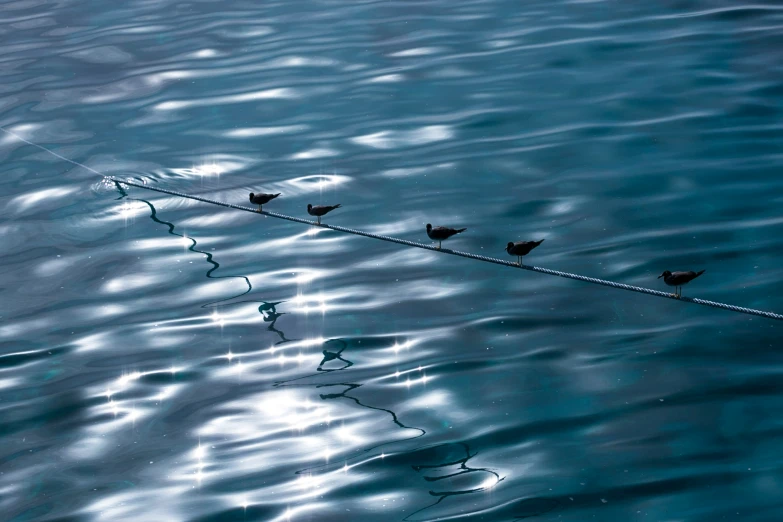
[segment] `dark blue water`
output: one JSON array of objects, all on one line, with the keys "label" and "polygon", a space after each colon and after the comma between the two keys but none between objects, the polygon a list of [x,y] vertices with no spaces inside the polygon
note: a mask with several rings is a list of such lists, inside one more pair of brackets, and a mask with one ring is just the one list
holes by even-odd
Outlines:
[{"label": "dark blue water", "polygon": [[[431,253],[111,184],[7,134],[0,141],[0,519],[12,521],[421,521],[425,520],[666,521],[779,521],[783,516],[783,343],[777,322]],[[0,126],[100,172],[243,205],[252,190],[283,193],[268,209],[304,217],[307,203],[344,205],[327,217],[333,223],[425,242],[425,223],[469,228],[447,246],[502,257],[507,241],[545,239],[528,263],[664,290],[662,270],[707,270],[683,290],[686,295],[783,313],[783,50],[783,8],[776,2],[391,1],[217,2],[22,0],[0,3]]]}]

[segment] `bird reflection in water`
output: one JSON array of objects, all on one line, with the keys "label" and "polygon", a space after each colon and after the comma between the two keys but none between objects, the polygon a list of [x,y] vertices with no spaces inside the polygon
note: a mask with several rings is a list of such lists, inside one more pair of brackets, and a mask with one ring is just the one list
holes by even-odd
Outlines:
[{"label": "bird reflection in water", "polygon": [[[436,502],[414,512],[403,520],[410,520],[413,516],[441,503],[444,499],[454,496],[486,491],[504,479],[495,472],[486,468],[475,468],[468,465],[468,461],[475,456],[466,443],[456,443],[464,452],[464,457],[437,464],[413,465],[414,471],[434,470],[457,466],[454,472],[438,476],[424,475],[424,481],[431,482],[449,481],[458,476],[475,473],[485,474],[489,476],[475,488],[463,490],[430,490],[429,494],[438,498]],[[393,423],[401,429],[418,431],[413,437],[385,442],[363,449],[352,456],[348,456],[339,464],[325,464],[297,471],[297,475],[309,473],[316,469],[325,469],[333,466],[347,471],[349,462],[358,458],[367,453],[392,444],[399,444],[422,437],[427,434],[424,429],[404,424],[395,412],[389,409],[364,403],[352,394],[364,384],[348,382],[315,384],[315,389],[344,388],[331,393],[319,393],[320,399],[324,401],[346,399],[365,409],[387,413],[391,418]],[[150,217],[154,222],[167,226],[169,235],[179,236],[191,252],[203,254],[211,267],[206,273],[206,277],[214,279],[223,278],[239,278],[245,281],[247,288],[244,292],[227,298],[205,304],[201,308],[216,307],[220,303],[238,298],[251,292],[253,288],[247,276],[218,276],[212,275],[220,266],[211,253],[196,249],[198,242],[191,237],[175,232],[175,224],[157,218],[157,210],[151,202],[142,199],[130,198],[121,185],[116,184],[121,199],[135,200],[146,204],[150,210]],[[324,342],[323,356],[314,373],[285,381],[275,382],[274,387],[292,386],[293,382],[334,372],[345,371],[355,364],[343,355],[349,344],[344,339],[331,339]],[[247,301],[239,301],[220,305],[229,306],[250,302],[261,303],[258,308],[264,322],[269,323],[268,330],[276,333],[281,339],[275,345],[291,342],[286,336],[284,332],[276,327],[277,322],[285,313],[277,312],[277,306],[285,302]],[[419,454],[421,450],[397,453],[398,457],[408,454]],[[326,367],[333,365],[336,360],[343,364],[337,368]],[[381,456],[387,456],[384,452]]]},{"label": "bird reflection in water", "polygon": [[115,185],[120,194],[119,200],[124,199],[142,202],[150,208],[150,218],[155,222],[167,226],[169,234],[178,237],[182,238],[183,244],[190,245],[187,249],[192,252],[202,254],[206,257],[206,262],[213,266],[206,272],[206,277],[213,279],[234,278],[243,279],[247,286],[247,290],[237,295],[203,305],[202,308],[213,306],[219,303],[240,297],[247,294],[252,291],[252,286],[249,280],[246,276],[235,276],[231,275],[225,276],[216,276],[212,275],[220,266],[211,253],[195,249],[198,243],[194,238],[175,232],[175,224],[165,221],[157,217],[157,210],[152,203],[146,200],[138,198],[130,198],[127,193],[119,183],[115,182]]},{"label": "bird reflection in water", "polygon": [[[338,352],[332,352],[326,349],[322,350],[323,358],[316,370],[322,372],[326,371],[343,370],[353,365],[353,362],[345,359],[341,355],[343,351],[347,346],[345,342],[338,339],[328,341],[324,344],[334,341],[338,341],[342,344]],[[332,370],[323,368],[324,364],[334,360],[338,360],[346,364],[343,367]]]},{"label": "bird reflection in water", "polygon": [[[196,249],[198,243],[194,238],[175,232],[176,227],[173,223],[161,220],[157,215],[157,210],[153,204],[147,200],[136,198],[130,198],[120,184],[115,182],[116,187],[120,194],[118,199],[133,200],[146,204],[150,209],[150,217],[154,222],[167,226],[169,235],[180,237],[185,245],[189,245],[188,250],[195,253],[203,254],[211,267],[206,273],[206,277],[211,279],[236,278],[244,280],[247,286],[245,291],[230,297],[204,304],[202,308],[212,307],[217,308],[218,303],[223,303],[246,295],[253,290],[250,280],[245,276],[237,275],[217,276],[212,274],[221,266],[211,253]],[[258,309],[264,321],[270,323],[267,329],[274,332],[282,339],[277,345],[293,341],[286,338],[284,333],[275,327],[276,322],[284,313],[278,313],[275,307],[285,301],[272,302],[260,301],[237,301],[222,306],[231,306],[250,302],[261,303]],[[215,309],[213,318],[221,318]],[[222,327],[223,320],[218,321]]]},{"label": "bird reflection in water", "polygon": [[450,484],[455,477],[472,474],[482,474],[487,476],[476,487],[459,490],[446,490],[440,491],[430,490],[429,494],[438,498],[435,502],[408,515],[403,520],[411,520],[414,516],[439,504],[444,500],[449,497],[487,491],[506,478],[500,477],[498,473],[488,468],[475,468],[468,465],[468,461],[477,455],[477,451],[472,452],[468,444],[463,442],[438,445],[431,448],[410,452],[414,455],[425,458],[429,455],[441,455],[445,452],[448,455],[453,453],[464,454],[461,458],[455,458],[432,464],[411,465],[412,469],[418,472],[426,471],[435,472],[449,468],[455,468],[453,472],[443,474],[423,475],[424,480],[428,482],[435,482],[446,481]]},{"label": "bird reflection in water", "polygon": [[282,340],[275,345],[291,342],[291,340],[286,338],[285,333],[275,327],[277,320],[282,316],[287,314],[276,311],[276,306],[285,302],[284,301],[270,302],[262,301],[262,304],[258,308],[259,313],[262,315],[264,322],[270,323],[267,329],[270,331],[275,332]]},{"label": "bird reflection in water", "polygon": [[[320,393],[319,398],[324,401],[346,399],[365,409],[383,412],[389,415],[395,425],[402,429],[418,431],[418,433],[411,437],[384,442],[361,450],[352,455],[344,457],[340,463],[327,463],[303,469],[296,472],[297,475],[308,474],[318,470],[325,471],[331,468],[348,471],[350,462],[358,459],[364,455],[387,445],[398,444],[423,437],[427,433],[424,429],[407,425],[403,423],[395,412],[389,409],[364,403],[351,393],[364,385],[360,383],[338,382],[336,383],[326,383],[313,385],[317,389],[344,387],[343,390],[332,393]],[[331,373],[344,371],[353,366],[354,362],[346,358],[343,354],[349,345],[344,339],[337,338],[324,341],[323,357],[316,369],[315,373],[275,383],[275,387],[297,386],[294,382]],[[336,368],[324,367],[335,361],[340,361],[343,365]],[[304,384],[300,386],[313,386]]]}]

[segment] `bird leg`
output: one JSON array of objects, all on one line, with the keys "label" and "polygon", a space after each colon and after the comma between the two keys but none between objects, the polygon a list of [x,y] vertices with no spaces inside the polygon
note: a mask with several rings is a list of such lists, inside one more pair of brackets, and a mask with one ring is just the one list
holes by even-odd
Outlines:
[{"label": "bird leg", "polygon": [[521,262],[522,256],[518,256],[518,265],[521,266],[522,264]]},{"label": "bird leg", "polygon": [[319,216],[317,216],[317,222],[319,226],[321,223],[321,217]]},{"label": "bird leg", "polygon": [[441,248],[442,241],[439,241],[438,250],[442,249]]},{"label": "bird leg", "polygon": [[262,205],[259,205],[258,211],[259,213],[262,212]]}]

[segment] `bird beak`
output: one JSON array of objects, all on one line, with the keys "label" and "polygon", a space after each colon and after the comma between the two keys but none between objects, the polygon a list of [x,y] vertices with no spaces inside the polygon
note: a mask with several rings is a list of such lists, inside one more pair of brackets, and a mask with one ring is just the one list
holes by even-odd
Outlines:
[{"label": "bird beak", "polygon": [[663,277],[663,274],[660,275],[656,278],[661,279],[659,278]]}]

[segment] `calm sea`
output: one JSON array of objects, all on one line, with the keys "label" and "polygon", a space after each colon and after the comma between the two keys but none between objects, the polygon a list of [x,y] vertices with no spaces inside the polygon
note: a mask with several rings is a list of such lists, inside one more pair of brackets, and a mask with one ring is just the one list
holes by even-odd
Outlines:
[{"label": "calm sea", "polygon": [[[446,256],[103,182],[99,176],[5,134],[0,135],[0,519],[13,522],[172,521],[615,521],[780,521],[783,517],[783,324],[778,322]],[[468,228],[443,246],[507,259],[506,242],[545,239],[527,263],[663,290],[662,270],[707,270],[683,294],[783,313],[783,7],[780,2],[678,1],[206,1],[8,0],[0,3],[0,126],[99,172],[237,204],[247,204],[248,192],[281,192],[266,209],[307,218],[306,204],[343,204],[326,222],[426,242],[425,223]]]}]

